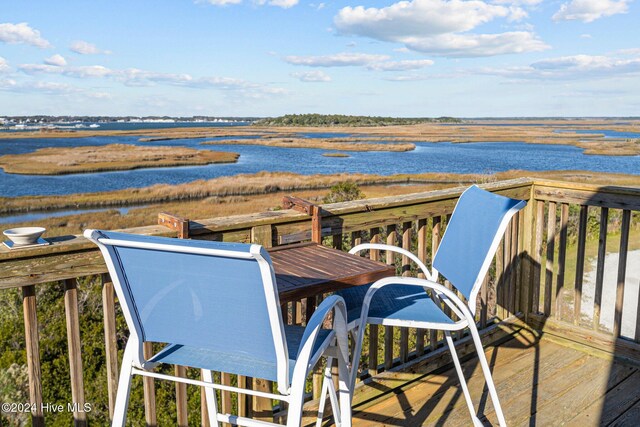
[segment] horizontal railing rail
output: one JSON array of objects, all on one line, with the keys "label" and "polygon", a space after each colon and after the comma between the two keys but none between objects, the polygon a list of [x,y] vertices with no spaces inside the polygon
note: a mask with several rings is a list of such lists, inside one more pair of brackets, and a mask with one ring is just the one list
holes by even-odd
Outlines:
[{"label": "horizontal railing rail", "polygon": [[[512,220],[481,291],[478,303],[477,321],[487,343],[509,334],[509,324],[523,321],[550,334],[560,336],[569,330],[575,339],[622,356],[639,360],[640,316],[632,336],[625,336],[622,328],[627,254],[636,246],[640,189],[524,179],[484,184],[487,190],[529,201],[528,206]],[[60,375],[60,367],[52,371],[49,362],[43,367],[40,333],[47,319],[38,319],[39,304],[51,303],[48,299],[40,300],[40,292],[51,287],[59,289],[63,299],[67,341],[69,396],[75,425],[84,425],[95,416],[108,417],[113,411],[117,382],[119,354],[126,335],[110,280],[100,254],[95,247],[80,236],[51,237],[52,245],[17,251],[0,250],[0,293],[20,289],[24,324],[24,349],[29,381],[28,394],[33,425],[44,425],[44,420],[56,415],[46,411],[44,384],[51,384],[51,375]],[[319,211],[323,244],[344,250],[363,242],[383,242],[412,251],[428,266],[463,187],[422,193],[323,205]],[[310,240],[313,218],[306,212],[288,209],[256,214],[192,221],[173,229],[160,225],[127,229],[132,233],[224,241],[259,243],[267,247]],[[447,354],[440,351],[442,336],[436,332],[404,328],[371,326],[366,337],[367,343],[360,366],[363,380],[389,374],[406,366],[427,363],[434,369],[448,362]],[[82,347],[81,323],[83,298],[92,282],[101,288],[100,303],[104,334],[103,356],[106,396],[103,402],[89,402]],[[194,396],[182,385],[176,386],[169,410],[166,389],[157,391],[153,379],[144,379],[144,415],[147,425],[156,425],[158,412],[174,411],[173,419],[181,426],[194,419]],[[222,409],[266,419],[278,418],[279,404],[264,399],[237,397],[223,391],[219,397]],[[295,295],[283,307],[283,312],[290,323],[304,324],[324,295],[296,300]],[[618,252],[615,298],[611,299],[603,285],[608,248]],[[390,255],[373,250],[364,255],[396,266],[399,275],[417,275],[406,257]],[[222,383],[269,390],[269,382],[217,373]],[[585,303],[585,277],[591,273],[587,248],[596,245],[594,297]],[[318,397],[321,377],[319,367],[311,379],[310,397]],[[605,301],[614,304],[613,322],[601,324]],[[470,351],[465,331],[454,334],[462,353]],[[103,406],[103,415],[81,410],[86,402]],[[200,400],[197,423],[207,424],[205,402]],[[175,374],[192,377],[196,373],[176,366]],[[637,301],[627,311],[639,310]],[[156,399],[162,399],[162,408],[156,408]]]}]

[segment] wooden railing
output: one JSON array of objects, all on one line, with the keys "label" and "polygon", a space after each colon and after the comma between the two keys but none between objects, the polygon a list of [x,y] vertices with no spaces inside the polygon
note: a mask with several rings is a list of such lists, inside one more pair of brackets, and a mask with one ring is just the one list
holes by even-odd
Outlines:
[{"label": "wooden railing", "polygon": [[[514,218],[497,252],[494,263],[480,293],[476,318],[486,343],[508,336],[514,328],[531,327],[548,334],[566,337],[616,356],[640,361],[640,314],[633,335],[621,340],[626,264],[630,243],[638,247],[638,213],[640,209],[640,189],[588,185],[520,179],[483,185],[487,189],[503,195],[528,201],[528,206]],[[70,382],[69,403],[75,425],[85,425],[92,417],[104,420],[112,414],[117,384],[119,356],[126,335],[113,288],[100,255],[94,246],[78,236],[51,238],[53,245],[11,252],[0,250],[0,293],[20,289],[24,319],[24,360],[28,373],[28,401],[33,425],[44,425],[45,420],[58,416],[46,405],[59,403],[44,400],[43,383],[51,383],[61,371],[60,363],[41,365],[40,335],[45,319],[38,318],[39,291],[57,287],[63,296],[67,338],[67,377]],[[183,223],[167,215],[162,216],[163,224],[126,230],[135,233],[224,241],[255,242],[268,247],[321,238],[324,244],[345,250],[361,242],[385,242],[412,251],[429,266],[462,188],[424,193],[325,205],[318,211],[303,212],[293,209]],[[357,393],[381,393],[365,386],[372,381],[384,381],[406,367],[428,364],[429,369],[436,369],[451,361],[442,347],[442,336],[436,332],[404,328],[371,326],[368,331],[361,365],[363,385]],[[106,396],[103,402],[91,402],[86,398],[78,291],[87,292],[97,280],[102,290],[101,306],[104,326],[104,348],[96,350],[104,364]],[[205,401],[196,402],[185,386],[177,386],[169,400],[166,390],[156,399],[157,383],[148,378],[144,383],[144,416],[147,425],[156,425],[158,413],[171,417],[178,426],[189,422],[207,425]],[[278,402],[235,397],[223,392],[220,397],[222,408],[267,419],[278,418]],[[597,244],[597,256],[593,310],[585,310],[583,295],[587,248]],[[282,306],[288,322],[304,324],[323,296],[299,300]],[[606,294],[603,285],[607,250],[619,253],[615,297]],[[397,266],[398,275],[415,275],[416,271],[407,258],[391,256],[372,250],[365,256]],[[267,382],[218,373],[223,383],[268,389],[272,386]],[[601,325],[602,301],[613,301],[615,313],[611,329]],[[465,354],[473,349],[465,332],[454,334],[460,353]],[[318,368],[311,381],[310,398],[316,397],[321,386]],[[177,367],[174,374],[193,376],[196,372]],[[617,242],[615,248],[608,247],[607,235]],[[86,402],[91,406],[92,412],[82,411]],[[636,300],[631,309],[639,312],[640,306]]]}]

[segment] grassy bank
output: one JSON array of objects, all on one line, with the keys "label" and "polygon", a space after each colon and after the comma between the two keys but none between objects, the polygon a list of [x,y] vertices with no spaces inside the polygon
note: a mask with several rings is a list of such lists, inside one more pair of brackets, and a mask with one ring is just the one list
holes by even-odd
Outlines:
[{"label": "grassy bank", "polygon": [[[351,181],[361,186],[408,184],[448,185],[449,186],[496,181],[521,177],[533,177],[607,185],[640,186],[640,175],[609,174],[581,171],[553,171],[537,172],[516,170],[489,175],[485,174],[456,174],[434,173],[409,175],[405,174],[386,176],[362,174],[302,175],[285,172],[265,172],[202,180],[176,185],[160,184],[143,188],[94,193],[84,193],[59,196],[31,196],[12,198],[0,198],[0,214],[6,215],[24,212],[75,209],[120,207],[192,201],[224,197],[272,194],[284,191],[297,193],[301,191],[325,189],[343,181]],[[410,192],[416,191],[415,187],[409,186]]]},{"label": "grassy bank", "polygon": [[66,147],[44,148],[31,153],[0,156],[0,166],[7,173],[37,175],[55,175],[138,169],[139,168],[203,165],[215,163],[231,163],[237,161],[238,153],[217,152],[208,150],[199,150],[182,147],[144,147],[122,144],[112,144],[104,146],[89,146],[70,148]]},{"label": "grassy bank", "polygon": [[255,145],[290,148],[310,148],[325,149],[347,151],[382,151],[401,152],[410,151],[415,149],[415,144],[406,142],[371,143],[363,140],[353,140],[347,141],[337,138],[263,138],[261,139],[241,139],[215,140],[202,142],[201,145]]}]

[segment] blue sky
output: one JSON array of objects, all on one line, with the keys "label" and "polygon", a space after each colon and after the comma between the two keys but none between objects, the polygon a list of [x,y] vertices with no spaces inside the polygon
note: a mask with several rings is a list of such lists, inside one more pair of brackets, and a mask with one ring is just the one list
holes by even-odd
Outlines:
[{"label": "blue sky", "polygon": [[640,116],[640,6],[635,0],[452,0],[368,1],[240,0],[32,1],[6,1],[0,14],[0,115],[52,114],[87,115],[156,115],[273,116],[290,113],[328,113],[420,117],[449,116],[463,117],[516,116]]}]

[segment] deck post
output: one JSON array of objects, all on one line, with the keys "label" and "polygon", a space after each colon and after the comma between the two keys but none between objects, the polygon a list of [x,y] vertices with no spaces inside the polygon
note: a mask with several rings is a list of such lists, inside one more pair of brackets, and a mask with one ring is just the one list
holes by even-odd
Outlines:
[{"label": "deck post", "polygon": [[25,335],[29,384],[29,400],[31,404],[35,406],[35,410],[31,412],[32,418],[32,426],[39,427],[45,425],[42,407],[43,400],[42,391],[42,378],[39,347],[39,340],[37,315],[35,286],[31,285],[22,287],[23,303],[23,310],[25,329]]}]

